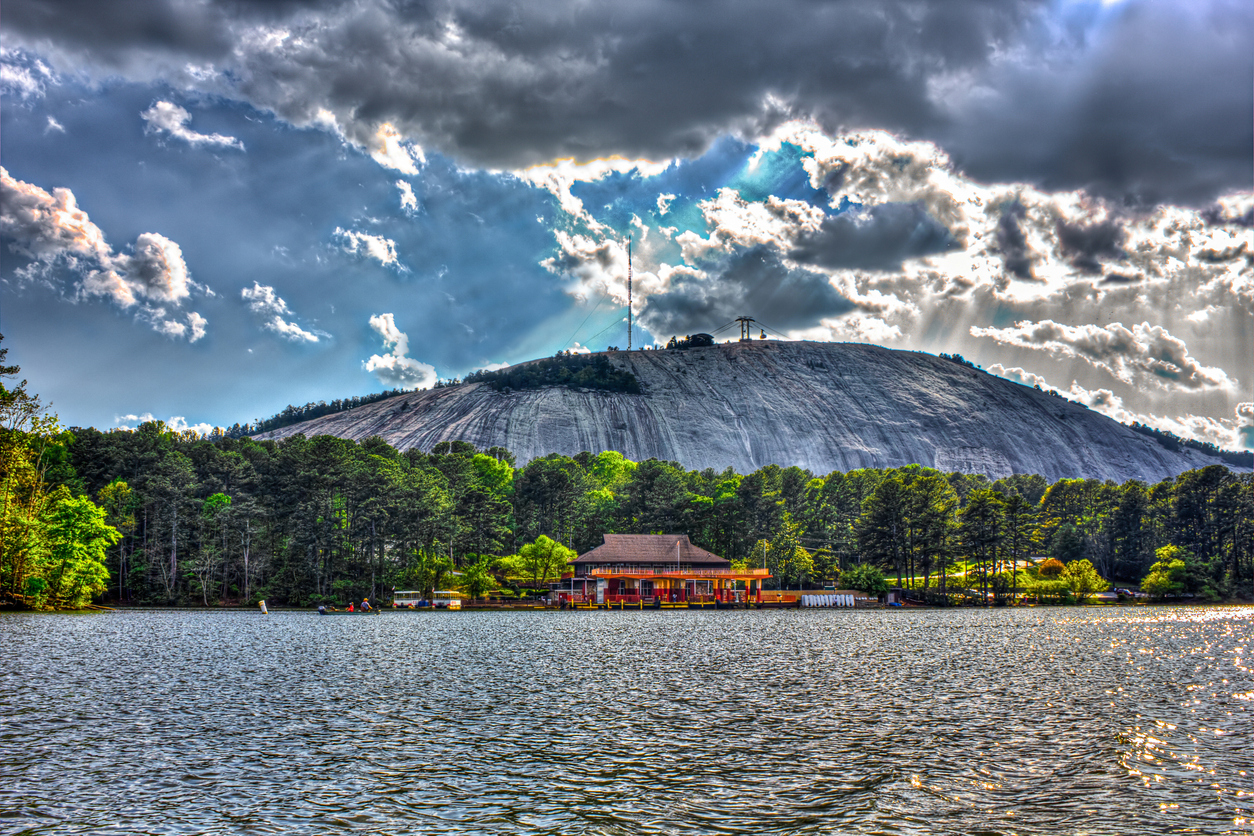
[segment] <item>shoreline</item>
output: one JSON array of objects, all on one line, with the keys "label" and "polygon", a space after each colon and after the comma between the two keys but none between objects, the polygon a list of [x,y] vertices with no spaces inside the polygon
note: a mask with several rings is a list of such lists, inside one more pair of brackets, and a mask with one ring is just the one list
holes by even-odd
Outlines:
[{"label": "shoreline", "polygon": [[[738,611],[822,610],[839,611],[910,611],[1021,610],[1126,609],[1152,607],[1241,607],[1254,608],[1254,600],[1232,599],[1212,602],[1171,600],[1157,601],[1098,602],[1080,604],[1028,604],[1011,607],[1007,606],[941,606],[921,605],[891,606],[883,604],[852,607],[802,607],[797,605],[773,606],[747,606],[719,609],[704,607],[623,608],[622,612],[713,611],[719,612]],[[20,608],[0,608],[0,614],[60,614],[99,615],[124,612],[237,613],[248,612],[263,615],[257,608],[246,605],[210,607],[126,605],[116,606],[98,605],[86,608],[41,610]],[[604,606],[573,608],[542,605],[464,605],[459,609],[450,611],[443,608],[381,608],[378,614],[387,615],[457,612],[615,612],[621,608]],[[269,614],[305,613],[318,615],[316,607],[277,607],[268,605]]]}]

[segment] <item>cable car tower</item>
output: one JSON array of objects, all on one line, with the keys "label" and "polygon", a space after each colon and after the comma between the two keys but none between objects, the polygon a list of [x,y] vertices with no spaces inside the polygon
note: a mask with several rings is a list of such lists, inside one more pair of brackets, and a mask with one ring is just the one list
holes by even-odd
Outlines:
[{"label": "cable car tower", "polygon": [[751,334],[752,328],[752,324],[756,322],[753,318],[741,316],[736,318],[736,322],[740,323],[740,342],[751,342],[753,338]]}]

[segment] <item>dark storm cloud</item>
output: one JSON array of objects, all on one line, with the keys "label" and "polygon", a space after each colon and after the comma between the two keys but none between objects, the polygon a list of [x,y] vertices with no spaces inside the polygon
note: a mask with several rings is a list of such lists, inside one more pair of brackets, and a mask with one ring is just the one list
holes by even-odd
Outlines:
[{"label": "dark storm cloud", "polygon": [[1093,224],[1069,223],[1060,220],[1056,226],[1060,252],[1064,257],[1068,258],[1072,266],[1083,273],[1096,275],[1102,272],[1101,259],[1116,260],[1124,257],[1123,243],[1126,239],[1126,232],[1117,221],[1109,220]]},{"label": "dark storm cloud", "polygon": [[[592,3],[570,0],[532,5],[493,0],[305,2],[10,0],[5,5],[5,41],[51,56],[60,68],[93,63],[243,98],[296,124],[310,124],[328,110],[353,141],[368,145],[378,123],[389,122],[416,141],[474,164],[515,167],[566,156],[692,157],[726,132],[752,136],[789,117],[814,117],[828,130],[882,128],[940,142],[959,164],[981,179],[1028,180],[1047,187],[1084,187],[1137,204],[1168,198],[1199,203],[1250,183],[1251,107],[1249,81],[1254,61],[1254,6],[1229,0],[1127,3],[1098,11],[1090,3],[1062,7],[1039,0],[957,0],[923,3],[894,0],[784,0],[771,4],[658,0],[633,3]],[[208,61],[221,73],[210,80],[186,67]]]},{"label": "dark storm cloud", "polygon": [[855,306],[836,291],[824,275],[807,270],[786,267],[773,247],[758,246],[736,252],[720,265],[707,269],[705,277],[681,273],[672,276],[668,292],[650,297],[640,314],[641,323],[659,338],[714,330],[750,310],[759,321],[777,330],[785,331],[815,326],[820,320],[852,311]]},{"label": "dark storm cloud", "polygon": [[1133,284],[1142,281],[1143,276],[1135,274],[1131,275],[1115,273],[1110,273],[1102,279],[1102,284],[1121,285]]},{"label": "dark storm cloud", "polygon": [[931,217],[920,204],[881,204],[862,211],[849,211],[824,219],[819,230],[801,236],[789,257],[798,262],[831,268],[896,271],[906,259],[943,252],[961,246],[948,229]]},{"label": "dark storm cloud", "polygon": [[1227,214],[1222,206],[1212,206],[1202,211],[1201,215],[1206,222],[1213,226],[1233,225],[1248,228],[1254,228],[1254,208],[1239,214]]},{"label": "dark storm cloud", "polygon": [[1209,264],[1220,264],[1241,258],[1250,259],[1249,242],[1243,242],[1238,246],[1226,247],[1222,249],[1203,249],[1197,253],[1198,260]]},{"label": "dark storm cloud", "polygon": [[212,0],[208,2],[182,2],[170,0],[21,0],[4,5],[4,23],[7,28],[21,32],[25,37],[71,50],[85,50],[98,59],[114,63],[132,49],[153,49],[205,58],[226,56],[235,45],[239,24],[273,22],[299,10],[315,10],[344,5],[340,0]]},{"label": "dark storm cloud", "polygon": [[[987,182],[1026,178],[1049,190],[1080,188],[1136,207],[1166,201],[1202,207],[1218,194],[1247,189],[1254,174],[1250,151],[1254,138],[1254,110],[1250,81],[1254,68],[1254,4],[1232,0],[1138,2],[1131,0],[1097,14],[1097,23],[1062,19],[1025,36],[1023,53],[984,76],[976,94],[965,102],[956,97],[946,125],[929,132],[968,174]],[[1090,7],[1077,6],[1076,15],[1095,14]]]},{"label": "dark storm cloud", "polygon": [[1004,266],[1007,272],[1021,279],[1033,279],[1032,269],[1033,255],[1019,223],[1026,215],[1026,209],[1019,201],[1013,201],[1003,212],[999,220],[996,232],[996,249],[1003,257]]}]

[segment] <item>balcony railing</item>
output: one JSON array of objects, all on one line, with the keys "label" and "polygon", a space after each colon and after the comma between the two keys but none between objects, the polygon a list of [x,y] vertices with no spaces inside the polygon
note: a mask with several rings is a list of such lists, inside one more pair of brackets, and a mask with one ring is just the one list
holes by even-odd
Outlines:
[{"label": "balcony railing", "polygon": [[653,565],[623,564],[622,565],[600,566],[590,568],[587,573],[592,576],[601,576],[631,574],[648,575],[654,577],[676,578],[680,577],[691,578],[731,578],[748,576],[765,578],[770,577],[769,571],[765,569],[697,569],[693,568],[663,569]]}]

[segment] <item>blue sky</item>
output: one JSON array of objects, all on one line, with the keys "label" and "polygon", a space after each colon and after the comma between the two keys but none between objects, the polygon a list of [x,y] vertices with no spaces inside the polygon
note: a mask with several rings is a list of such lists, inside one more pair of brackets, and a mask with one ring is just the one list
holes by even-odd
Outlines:
[{"label": "blue sky", "polygon": [[1254,12],[1244,3],[796,2],[760,9],[738,4],[558,4],[530,10],[497,3],[308,2],[85,3],[74,0],[12,0],[0,36],[3,208],[0,218],[0,323],[11,358],[67,425],[128,426],[147,415],[198,428],[263,418],[293,404],[416,385],[564,350],[626,346],[626,240],[632,237],[637,345],[717,328],[737,315],[754,316],[785,338],[872,342],[902,349],[961,353],[1006,378],[1057,389],[1104,412],[1234,448],[1250,439],[1254,300],[1251,179]]}]

